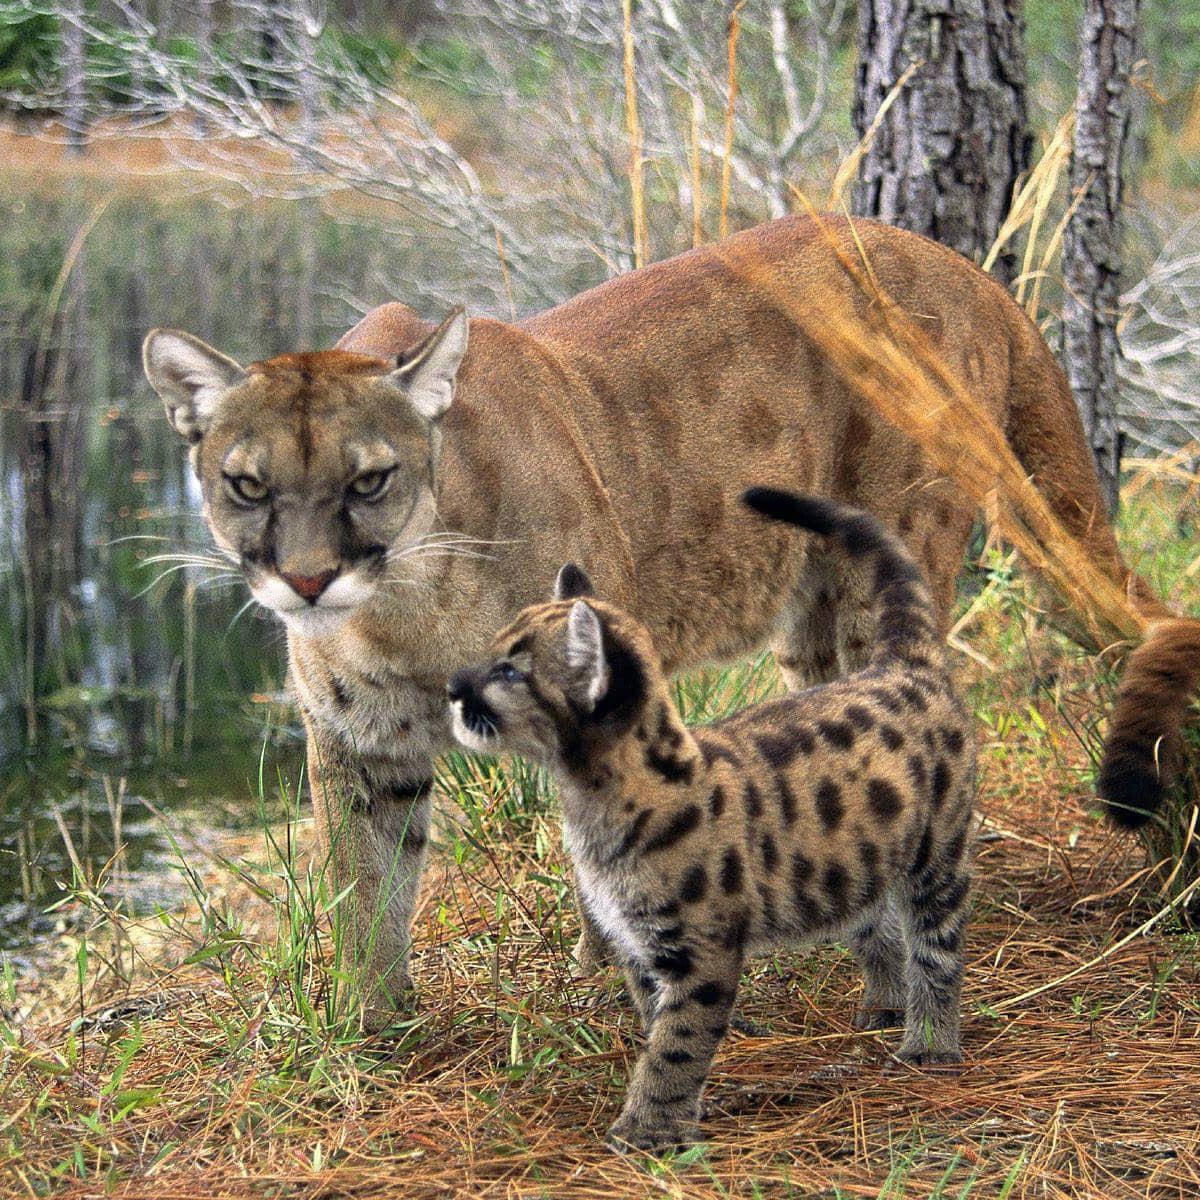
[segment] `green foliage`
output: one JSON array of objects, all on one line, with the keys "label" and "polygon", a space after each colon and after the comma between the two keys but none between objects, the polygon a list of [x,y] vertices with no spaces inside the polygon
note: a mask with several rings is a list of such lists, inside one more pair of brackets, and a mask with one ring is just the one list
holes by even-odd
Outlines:
[{"label": "green foliage", "polygon": [[56,74],[59,46],[58,25],[52,16],[29,11],[26,5],[5,0],[0,6],[0,92],[16,92],[37,93],[43,91]]}]

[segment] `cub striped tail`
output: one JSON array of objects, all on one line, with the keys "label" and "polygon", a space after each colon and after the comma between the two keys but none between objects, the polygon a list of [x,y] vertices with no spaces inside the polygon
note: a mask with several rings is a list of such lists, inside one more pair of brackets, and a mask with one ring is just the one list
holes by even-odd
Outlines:
[{"label": "cub striped tail", "polygon": [[801,495],[764,487],[752,487],[741,496],[747,506],[768,517],[831,538],[852,558],[875,559],[874,608],[877,624],[877,641],[869,663],[873,667],[902,662],[925,666],[944,663],[944,652],[935,609],[923,573],[902,541],[873,516],[864,510],[819,497]]},{"label": "cub striped tail", "polygon": [[1183,761],[1182,729],[1200,674],[1200,621],[1181,618],[1157,622],[1150,627],[1145,640],[1128,656],[1104,743],[1096,788],[1109,818],[1117,825],[1131,830],[1145,825],[1159,808]]}]

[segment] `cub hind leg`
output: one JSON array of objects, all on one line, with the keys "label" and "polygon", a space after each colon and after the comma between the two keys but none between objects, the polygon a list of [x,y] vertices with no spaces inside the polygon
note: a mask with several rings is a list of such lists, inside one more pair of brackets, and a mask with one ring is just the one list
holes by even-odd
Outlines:
[{"label": "cub hind leg", "polygon": [[895,903],[889,898],[871,917],[850,931],[847,940],[851,950],[861,967],[864,975],[864,991],[861,1005],[853,1020],[854,1028],[860,1030],[877,1030],[904,1025],[907,988],[907,955],[901,918]]},{"label": "cub hind leg", "polygon": [[[915,1065],[960,1062],[961,985],[964,957],[963,936],[968,914],[971,871],[965,824],[946,843],[923,856],[920,848],[900,903],[907,947],[907,992],[905,1034],[897,1057]],[[930,830],[922,841],[922,850],[934,839]]]}]

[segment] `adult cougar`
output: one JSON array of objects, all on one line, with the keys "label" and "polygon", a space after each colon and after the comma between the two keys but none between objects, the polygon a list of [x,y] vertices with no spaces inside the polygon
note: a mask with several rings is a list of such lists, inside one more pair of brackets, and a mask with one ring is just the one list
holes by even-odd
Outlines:
[{"label": "adult cougar", "polygon": [[835,368],[760,286],[765,271],[781,293],[850,306],[863,303],[835,253],[866,255],[877,282],[925,332],[996,420],[1062,521],[1149,612],[1166,613],[1119,557],[1069,387],[1040,335],[1002,288],[956,253],[920,237],[872,222],[792,217],[622,276],[518,325],[453,313],[436,330],[400,304],[370,312],[332,351],[280,356],[245,368],[186,334],[155,330],[145,341],[145,371],[191,450],[217,546],[242,565],[254,595],[287,623],[291,677],[308,733],[309,769],[318,826],[341,886],[352,879],[367,1026],[381,1026],[408,983],[408,927],[428,832],[433,756],[451,744],[442,691],[452,668],[481,654],[493,632],[531,602],[564,561],[579,562],[604,596],[646,625],[669,673],[773,644],[788,682],[820,682],[863,665],[871,643],[870,582],[856,565],[784,525],[766,525],[736,499],[751,482],[820,494],[865,508],[902,536],[930,580],[936,610],[945,621],[975,510],[950,484],[930,478],[918,449],[845,388]]}]

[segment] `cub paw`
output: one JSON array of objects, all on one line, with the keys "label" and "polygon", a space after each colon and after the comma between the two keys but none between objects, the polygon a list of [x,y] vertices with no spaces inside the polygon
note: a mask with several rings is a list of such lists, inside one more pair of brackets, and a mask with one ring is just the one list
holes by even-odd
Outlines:
[{"label": "cub paw", "polygon": [[903,1009],[890,1008],[862,1008],[854,1016],[852,1020],[852,1027],[857,1031],[876,1031],[904,1026],[905,1020],[905,1014]]},{"label": "cub paw", "polygon": [[923,1047],[915,1049],[906,1049],[902,1047],[895,1055],[896,1062],[905,1066],[930,1070],[937,1074],[956,1075],[961,1074],[962,1055],[958,1049],[943,1049]]},{"label": "cub paw", "polygon": [[620,1154],[641,1151],[659,1154],[687,1148],[700,1140],[698,1126],[695,1121],[665,1114],[648,1116],[641,1115],[623,1116],[608,1130],[607,1141],[610,1148]]},{"label": "cub paw", "polygon": [[575,965],[572,974],[572,978],[579,979],[591,977],[614,961],[607,944],[599,937],[585,928],[572,950],[572,956]]},{"label": "cub paw", "polygon": [[370,1001],[362,1004],[360,1011],[360,1027],[365,1034],[377,1034],[386,1030],[398,1020],[412,1014],[417,1007],[418,999],[416,990],[410,978],[405,976],[389,987],[386,994],[382,994],[382,989],[373,996]]}]

